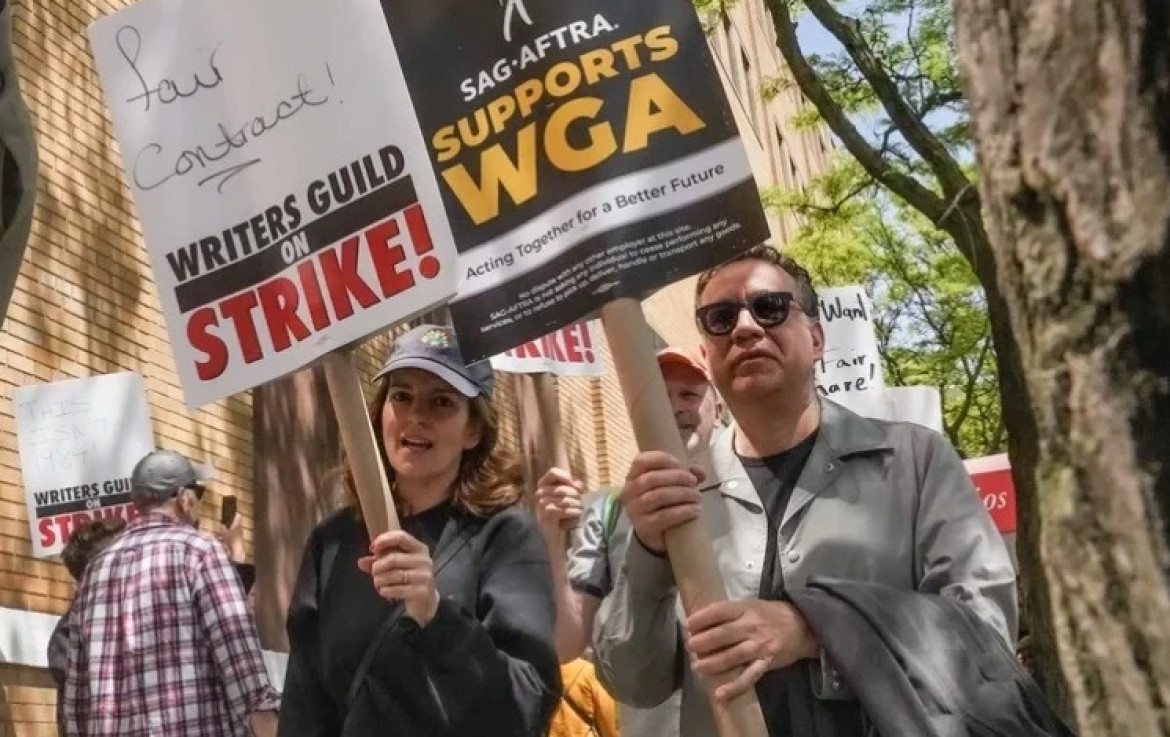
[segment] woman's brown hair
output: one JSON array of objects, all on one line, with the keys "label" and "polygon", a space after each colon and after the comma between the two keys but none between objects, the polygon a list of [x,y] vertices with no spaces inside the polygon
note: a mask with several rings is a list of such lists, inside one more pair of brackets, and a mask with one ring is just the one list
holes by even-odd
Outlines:
[{"label": "woman's brown hair", "polygon": [[[515,504],[523,498],[523,477],[521,467],[512,453],[499,445],[499,422],[498,413],[490,398],[479,396],[469,401],[469,421],[478,424],[482,436],[476,448],[463,452],[453,500],[455,506],[473,515],[486,516]],[[395,485],[395,473],[386,454],[382,426],[382,413],[389,391],[389,376],[380,381],[368,405],[368,414],[373,428],[379,455],[392,489]],[[356,486],[347,457],[344,468],[346,488],[352,501],[357,503]]]}]

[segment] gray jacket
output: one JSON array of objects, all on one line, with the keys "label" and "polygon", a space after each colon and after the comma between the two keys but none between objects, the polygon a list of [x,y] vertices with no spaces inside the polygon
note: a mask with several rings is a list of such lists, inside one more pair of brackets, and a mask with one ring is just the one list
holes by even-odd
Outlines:
[{"label": "gray jacket", "polygon": [[[604,492],[596,495],[586,506],[580,524],[573,530],[567,565],[570,583],[574,588],[602,600],[593,626],[595,633],[599,622],[603,621],[611,604],[609,594],[613,588],[613,576],[621,567],[632,530],[627,516],[623,513],[617,499],[608,499],[609,494]],[[621,737],[679,737],[680,727],[681,691],[675,690],[666,700],[649,709],[639,708],[618,702],[617,706]]]},{"label": "gray jacket", "polygon": [[[917,425],[867,419],[823,399],[820,432],[791,497],[779,530],[777,549],[787,591],[803,588],[813,576],[868,581],[907,591],[946,595],[964,603],[1013,644],[1017,625],[1015,575],[1008,552],[954,449],[941,435]],[[666,699],[681,684],[683,737],[716,735],[712,712],[699,683],[684,665],[673,575],[667,561],[650,553],[632,537],[594,641],[600,676],[618,700],[638,706],[652,706]],[[769,531],[762,502],[734,451],[731,428],[714,438],[708,466],[714,473],[703,491],[702,523],[712,542],[730,599],[757,598]],[[851,700],[853,695],[823,656],[808,667],[812,693],[820,700]]]}]

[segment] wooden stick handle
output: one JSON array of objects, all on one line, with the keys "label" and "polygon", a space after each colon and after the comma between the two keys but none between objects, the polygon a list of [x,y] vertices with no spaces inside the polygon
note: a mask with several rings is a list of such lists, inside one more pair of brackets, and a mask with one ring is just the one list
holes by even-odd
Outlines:
[{"label": "wooden stick handle", "polygon": [[[572,473],[570,460],[561,428],[559,405],[556,382],[552,375],[542,373],[531,375],[538,414],[541,441],[540,458],[566,472]],[[562,531],[567,532],[576,528],[579,521],[567,521],[561,523]]]},{"label": "wooden stick handle", "polygon": [[[679,459],[686,459],[686,450],[674,420],[667,392],[656,359],[650,332],[639,302],[631,299],[619,299],[602,307],[601,316],[639,449],[643,451],[664,451]],[[716,562],[714,550],[700,519],[671,530],[665,537],[667,551],[685,610],[690,613],[711,603],[726,600],[726,589]],[[725,704],[717,701],[709,693],[721,737],[767,737],[767,729],[754,689]],[[723,682],[707,684],[713,689]]]},{"label": "wooden stick handle", "polygon": [[542,455],[550,460],[555,466],[567,471],[571,470],[567,448],[563,440],[560,423],[559,401],[555,378],[548,374],[541,373],[532,375],[541,431]]},{"label": "wooden stick handle", "polygon": [[329,354],[322,363],[349,465],[352,470],[360,507],[371,540],[384,532],[400,528],[387,477],[368,414],[361,386],[361,379],[351,351],[343,349]]}]

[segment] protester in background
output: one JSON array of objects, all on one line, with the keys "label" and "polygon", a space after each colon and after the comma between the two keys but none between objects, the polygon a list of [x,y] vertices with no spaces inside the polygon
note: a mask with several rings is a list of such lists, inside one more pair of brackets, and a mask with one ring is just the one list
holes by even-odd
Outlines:
[{"label": "protester in background", "polygon": [[227,527],[220,525],[221,529],[215,535],[225,546],[246,596],[249,609],[254,615],[255,609],[255,601],[254,586],[256,575],[255,565],[246,562],[246,548],[241,515],[236,515]]},{"label": "protester in background", "polygon": [[553,714],[547,737],[618,737],[627,733],[620,729],[615,702],[598,680],[593,664],[585,657],[580,657],[562,666],[561,675],[564,686],[559,708]]},{"label": "protester in background", "polygon": [[[562,663],[571,663],[582,654],[591,638],[598,609],[611,590],[616,571],[621,567],[631,528],[614,493],[598,493],[582,512],[580,485],[566,470],[553,468],[539,482],[536,497],[537,516],[550,557],[557,600],[557,646]],[[704,464],[706,453],[719,424],[722,406],[710,383],[705,366],[699,359],[673,347],[658,352],[657,359],[671,403],[674,418],[685,445],[690,463]],[[622,704],[619,711],[623,737],[668,737],[679,734],[679,692],[654,709],[639,709]],[[563,528],[573,526],[570,549],[566,563]],[[572,707],[563,703],[557,713]]]},{"label": "protester in background", "polygon": [[[724,701],[755,687],[772,735],[815,734],[819,737],[861,737],[867,733],[866,718],[849,686],[881,687],[893,680],[874,668],[871,683],[847,682],[833,667],[803,615],[787,598],[803,590],[813,577],[869,582],[910,594],[942,595],[980,616],[1005,644],[1014,640],[1017,619],[1015,577],[1009,555],[954,449],[941,435],[915,425],[866,419],[816,395],[813,365],[825,354],[817,297],[807,271],[768,246],[759,246],[704,274],[697,283],[696,316],[711,377],[735,419],[735,431],[713,448],[711,463],[720,487],[700,492],[704,477],[665,453],[642,453],[633,461],[621,498],[636,535],[629,545],[595,643],[602,677],[619,700],[645,706],[658,704],[683,684],[683,734],[714,735],[713,713],[697,684],[689,680],[682,664],[691,659],[695,671],[719,684],[714,696]],[[701,515],[731,599],[694,611],[682,627],[676,620],[674,578],[665,554],[664,533]]]},{"label": "protester in background", "polygon": [[450,328],[424,325],[399,337],[379,375],[369,414],[403,529],[369,540],[359,509],[352,506],[326,520],[310,534],[288,616],[290,654],[279,733],[284,737],[447,736],[529,737],[544,733],[560,690],[554,635],[554,604],[548,561],[536,525],[522,505],[520,469],[498,444],[498,418],[491,400],[493,373],[486,362],[465,366]]},{"label": "protester in background", "polygon": [[[74,530],[61,553],[62,561],[75,582],[79,582],[89,564],[98,554],[112,543],[116,536],[124,530],[127,522],[123,517],[114,516],[96,519]],[[69,641],[75,620],[73,616],[77,603],[76,595],[68,609],[59,621],[49,640],[47,657],[49,670],[57,686],[57,714],[59,730],[64,731],[62,714],[64,689],[69,652]]]},{"label": "protester in background", "polygon": [[77,596],[76,629],[70,638],[64,705],[65,735],[91,737],[237,737],[250,731],[258,736],[275,734],[278,699],[269,682],[252,617],[224,545],[197,530],[199,504],[206,490],[192,462],[173,450],[148,453],[134,468],[131,478],[131,499],[142,514],[89,566]]}]

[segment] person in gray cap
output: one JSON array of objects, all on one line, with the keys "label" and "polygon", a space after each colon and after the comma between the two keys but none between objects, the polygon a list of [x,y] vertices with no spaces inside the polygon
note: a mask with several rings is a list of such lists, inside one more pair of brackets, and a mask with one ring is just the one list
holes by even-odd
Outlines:
[{"label": "person in gray cap", "polygon": [[[377,379],[369,414],[403,529],[369,539],[356,503],[327,519],[309,537],[287,620],[290,650],[279,733],[283,737],[355,737],[376,734],[410,737],[417,735],[523,737],[544,734],[561,689],[554,637],[555,610],[549,564],[537,526],[523,507],[520,467],[498,444],[498,417],[491,400],[493,373],[487,362],[465,365],[450,328],[426,324],[399,337]],[[346,479],[353,497],[352,473]]]},{"label": "person in gray cap", "polygon": [[253,620],[242,588],[223,544],[197,529],[205,478],[184,455],[163,449],[149,454],[137,463],[131,475],[131,497],[140,514],[113,543],[91,561],[77,594],[76,620],[70,636],[62,710],[66,736],[139,737],[162,734],[172,737],[236,737],[250,732],[258,736],[275,734],[278,698],[269,681]]}]

